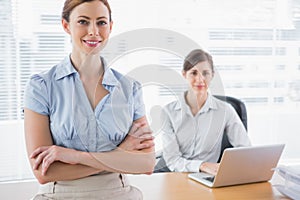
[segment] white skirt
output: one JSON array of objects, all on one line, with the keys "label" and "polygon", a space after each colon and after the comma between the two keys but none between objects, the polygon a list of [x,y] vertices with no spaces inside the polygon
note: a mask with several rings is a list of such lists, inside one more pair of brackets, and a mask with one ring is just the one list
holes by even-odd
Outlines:
[{"label": "white skirt", "polygon": [[110,173],[104,174],[95,175],[75,180],[69,181],[61,181],[51,182],[40,186],[39,192],[32,200],[63,200],[67,199],[86,200],[142,200],[143,198],[142,194],[140,190],[134,187],[129,185],[126,175],[117,173]]}]

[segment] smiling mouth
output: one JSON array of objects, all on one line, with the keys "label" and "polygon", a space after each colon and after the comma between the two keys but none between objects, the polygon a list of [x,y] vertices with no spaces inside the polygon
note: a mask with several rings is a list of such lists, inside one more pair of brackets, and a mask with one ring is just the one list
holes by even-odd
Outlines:
[{"label": "smiling mouth", "polygon": [[197,85],[196,88],[201,89],[207,87],[204,85]]},{"label": "smiling mouth", "polygon": [[95,46],[101,42],[102,41],[98,41],[92,40],[94,41],[88,40],[83,40],[84,42],[85,43],[90,46]]}]

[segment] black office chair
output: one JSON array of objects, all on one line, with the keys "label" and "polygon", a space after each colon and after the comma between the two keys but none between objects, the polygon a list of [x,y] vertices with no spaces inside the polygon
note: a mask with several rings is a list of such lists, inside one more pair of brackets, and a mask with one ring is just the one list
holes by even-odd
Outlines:
[{"label": "black office chair", "polygon": [[156,164],[153,172],[155,173],[170,172],[172,171],[168,168],[162,155],[160,155],[157,157],[156,158],[158,161]]},{"label": "black office chair", "polygon": [[[245,104],[240,100],[236,98],[228,96],[216,95],[213,96],[217,98],[218,99],[224,101],[232,105],[232,106],[236,111],[247,131],[247,113]],[[155,167],[154,172],[154,173],[161,172],[170,172],[169,168],[167,167],[165,162],[162,156],[160,154],[160,156],[156,158],[159,159],[158,162]],[[221,159],[224,151],[227,148],[231,148],[233,147],[230,143],[227,136],[227,133],[223,134],[221,150],[220,156],[218,160],[219,163]]]}]

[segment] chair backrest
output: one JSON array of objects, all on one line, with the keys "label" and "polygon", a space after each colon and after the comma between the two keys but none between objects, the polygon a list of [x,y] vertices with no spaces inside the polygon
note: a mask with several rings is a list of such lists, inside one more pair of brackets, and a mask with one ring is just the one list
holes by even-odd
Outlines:
[{"label": "chair backrest", "polygon": [[[240,100],[236,98],[228,96],[214,95],[214,97],[215,97],[232,105],[232,106],[236,111],[247,131],[247,113],[245,104]],[[231,148],[233,147],[230,143],[228,139],[226,132],[225,134],[223,134],[222,144],[221,149],[221,153],[218,162],[220,162],[223,152],[226,148]]]}]

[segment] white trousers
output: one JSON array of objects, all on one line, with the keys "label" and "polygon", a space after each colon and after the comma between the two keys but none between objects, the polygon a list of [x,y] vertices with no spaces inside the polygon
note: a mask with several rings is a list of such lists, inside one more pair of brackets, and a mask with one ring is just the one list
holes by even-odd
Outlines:
[{"label": "white trousers", "polygon": [[86,200],[142,200],[143,198],[141,191],[134,187],[129,185],[126,175],[117,173],[109,173],[107,174],[103,174],[95,175],[75,180],[69,181],[61,181],[51,182],[40,186],[39,192],[32,200],[63,200],[67,199]]}]

